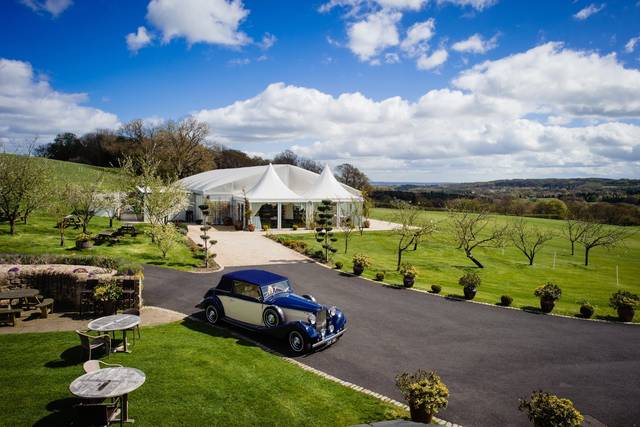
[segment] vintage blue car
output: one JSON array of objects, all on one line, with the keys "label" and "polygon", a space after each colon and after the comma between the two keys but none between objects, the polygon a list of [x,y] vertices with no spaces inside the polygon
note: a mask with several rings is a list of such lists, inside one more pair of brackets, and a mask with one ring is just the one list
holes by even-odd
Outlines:
[{"label": "vintage blue car", "polygon": [[223,275],[217,286],[208,290],[203,299],[196,307],[205,310],[205,318],[212,324],[216,324],[222,319],[236,325],[287,339],[290,349],[295,353],[301,353],[335,343],[345,331],[346,319],[343,313],[335,307],[327,307],[317,303],[311,295],[300,296],[294,293],[287,278],[268,271],[254,269],[231,272]]}]

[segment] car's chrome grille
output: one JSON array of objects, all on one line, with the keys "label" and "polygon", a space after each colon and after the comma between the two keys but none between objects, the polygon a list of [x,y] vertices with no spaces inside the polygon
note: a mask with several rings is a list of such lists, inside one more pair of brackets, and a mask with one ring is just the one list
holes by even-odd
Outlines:
[{"label": "car's chrome grille", "polygon": [[323,309],[316,314],[316,330],[319,332],[327,328],[327,310]]}]

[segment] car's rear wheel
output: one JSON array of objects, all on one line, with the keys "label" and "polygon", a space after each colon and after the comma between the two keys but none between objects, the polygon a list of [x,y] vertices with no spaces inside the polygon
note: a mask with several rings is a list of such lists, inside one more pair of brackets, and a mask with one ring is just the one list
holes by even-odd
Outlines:
[{"label": "car's rear wheel", "polygon": [[272,307],[267,307],[263,313],[263,322],[267,328],[273,328],[278,326],[282,323],[282,319],[280,314],[276,308]]},{"label": "car's rear wheel", "polygon": [[215,324],[219,321],[220,317],[220,314],[218,308],[213,304],[209,304],[205,309],[205,316],[207,320],[210,324]]},{"label": "car's rear wheel", "polygon": [[291,350],[295,353],[302,353],[309,350],[309,345],[304,337],[302,333],[296,330],[294,330],[289,333],[289,345]]}]

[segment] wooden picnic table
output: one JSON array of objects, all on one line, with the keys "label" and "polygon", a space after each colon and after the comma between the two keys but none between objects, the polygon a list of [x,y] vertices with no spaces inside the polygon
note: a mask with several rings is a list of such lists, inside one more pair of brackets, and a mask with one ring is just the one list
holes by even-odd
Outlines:
[{"label": "wooden picnic table", "polygon": [[22,289],[17,289],[0,292],[0,300],[19,300],[19,305],[26,306],[34,305],[40,303],[40,301],[37,297],[39,294],[39,290],[30,288],[20,288]]},{"label": "wooden picnic table", "polygon": [[115,367],[100,369],[87,373],[77,378],[70,384],[69,389],[71,393],[78,397],[88,399],[100,399],[113,398],[122,396],[121,417],[121,422],[134,422],[128,415],[128,394],[132,392],[144,384],[146,376],[143,372],[135,368],[121,367]]},{"label": "wooden picnic table", "polygon": [[123,345],[122,350],[114,349],[116,351],[130,352],[127,346],[126,332],[134,327],[139,325],[141,320],[139,316],[128,314],[117,314],[115,315],[107,316],[96,319],[90,322],[87,327],[92,331],[105,332],[123,331]]}]

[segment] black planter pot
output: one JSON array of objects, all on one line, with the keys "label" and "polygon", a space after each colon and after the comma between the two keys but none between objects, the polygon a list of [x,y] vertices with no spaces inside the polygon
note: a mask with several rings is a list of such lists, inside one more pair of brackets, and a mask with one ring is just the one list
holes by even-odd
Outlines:
[{"label": "black planter pot", "polygon": [[415,282],[415,277],[408,276],[404,276],[403,280],[403,284],[405,288],[412,288]]},{"label": "black planter pot", "polygon": [[410,405],[410,411],[411,421],[419,423],[430,424],[432,420],[432,414],[427,413],[427,411],[423,408],[415,408]]},{"label": "black planter pot", "polygon": [[103,301],[102,306],[104,315],[113,315],[116,311],[116,302],[114,301]]},{"label": "black planter pot", "polygon": [[358,276],[362,274],[364,270],[364,266],[358,264],[354,264],[353,267],[353,273]]},{"label": "black planter pot", "polygon": [[477,292],[477,288],[465,287],[463,288],[465,299],[470,300],[472,300],[475,296]]},{"label": "black planter pot", "polygon": [[634,308],[629,306],[625,306],[617,308],[618,315],[621,321],[626,322],[631,322],[633,319],[635,312],[634,313]]},{"label": "black planter pot", "polygon": [[550,313],[553,309],[555,305],[555,300],[552,298],[542,298],[540,299],[540,303],[541,311],[544,313]]}]

